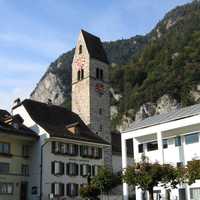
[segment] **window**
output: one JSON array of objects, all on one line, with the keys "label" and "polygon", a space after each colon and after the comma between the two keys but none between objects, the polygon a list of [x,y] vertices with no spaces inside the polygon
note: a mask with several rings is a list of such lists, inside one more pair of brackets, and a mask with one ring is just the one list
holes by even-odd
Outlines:
[{"label": "window", "polygon": [[98,68],[96,68],[96,79],[101,80],[103,80],[104,76],[103,78],[103,70]]},{"label": "window", "polygon": [[52,142],[52,153],[60,153],[60,143],[58,142]]},{"label": "window", "polygon": [[77,176],[78,174],[78,164],[74,163],[68,163],[66,167],[67,167],[67,171],[66,174],[70,176]]},{"label": "window", "polygon": [[0,141],[0,153],[3,154],[10,154],[10,144],[8,143],[1,143]]},{"label": "window", "polygon": [[13,189],[14,187],[12,183],[4,183],[0,182],[0,194],[13,194]]},{"label": "window", "polygon": [[38,193],[38,187],[34,186],[31,188],[31,194],[33,195],[37,195]]},{"label": "window", "polygon": [[68,183],[67,186],[67,196],[73,197],[78,196],[78,184],[72,183]]},{"label": "window", "polygon": [[81,69],[81,80],[84,79],[84,69]]},{"label": "window", "polygon": [[66,150],[65,152],[65,146],[67,146],[63,143],[60,143],[60,152],[61,154],[65,154]]},{"label": "window", "polygon": [[153,151],[158,149],[158,145],[157,141],[155,141],[147,143],[147,151]]},{"label": "window", "polygon": [[102,149],[100,148],[94,148],[94,155],[93,153],[94,157],[94,158],[101,159],[102,157]]},{"label": "window", "polygon": [[29,174],[29,166],[27,165],[22,164],[21,168],[21,172],[23,176],[28,176]]},{"label": "window", "polygon": [[55,161],[53,162],[52,163],[52,167],[51,165],[52,169],[51,167],[52,171],[52,174],[57,175],[63,175],[64,173],[64,163],[59,161]]},{"label": "window", "polygon": [[22,148],[22,156],[25,157],[29,157],[30,153],[30,147],[27,145],[23,145]]},{"label": "window", "polygon": [[167,139],[163,139],[163,149],[169,148],[168,147],[168,140]]},{"label": "window", "polygon": [[96,68],[96,79],[99,79],[99,68]]},{"label": "window", "polygon": [[179,136],[175,137],[175,146],[181,146],[181,138],[182,137]]},{"label": "window", "polygon": [[82,54],[82,45],[80,45],[79,48],[79,54]]},{"label": "window", "polygon": [[102,149],[97,147],[83,146],[81,146],[80,149],[80,154],[82,157],[86,157],[100,159],[102,158]]},{"label": "window", "polygon": [[88,155],[88,146],[81,146],[80,149],[80,153],[82,157],[87,157]]},{"label": "window", "polygon": [[144,151],[144,145],[143,144],[139,144],[138,147],[138,151],[139,153],[143,153]]},{"label": "window", "polygon": [[99,108],[99,115],[102,115],[102,108]]},{"label": "window", "polygon": [[0,173],[9,173],[9,163],[6,163],[0,162]]},{"label": "window", "polygon": [[80,172],[81,176],[86,177],[90,175],[91,175],[91,166],[88,164],[83,164],[81,165],[80,166]]},{"label": "window", "polygon": [[103,71],[104,70],[100,69],[100,80],[103,80]]},{"label": "window", "polygon": [[95,165],[93,165],[92,168],[92,176],[96,176],[97,175],[99,170],[99,166]]},{"label": "window", "polygon": [[78,70],[77,75],[77,79],[78,81],[81,80],[81,72],[82,71]]},{"label": "window", "polygon": [[51,188],[52,186],[51,191],[55,196],[64,196],[64,184],[62,183],[52,183]]},{"label": "window", "polygon": [[185,143],[187,144],[198,143],[199,141],[199,134],[198,133],[194,133],[194,134],[185,135]]},{"label": "window", "polygon": [[66,144],[66,153],[67,155],[76,156],[78,155],[78,145],[76,144]]},{"label": "window", "polygon": [[190,194],[191,200],[196,200],[200,199],[200,188],[190,188]]},{"label": "window", "polygon": [[103,131],[103,127],[102,124],[100,124],[99,129],[100,133],[101,132]]}]

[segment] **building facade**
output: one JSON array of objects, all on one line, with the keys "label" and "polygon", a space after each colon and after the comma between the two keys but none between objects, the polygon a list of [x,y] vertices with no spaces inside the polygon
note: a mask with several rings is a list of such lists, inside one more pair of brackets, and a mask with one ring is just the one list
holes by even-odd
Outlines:
[{"label": "building facade", "polygon": [[[185,166],[189,162],[194,159],[200,159],[200,104],[188,107],[165,114],[160,115],[148,118],[142,121],[136,122],[131,125],[129,129],[122,133],[122,162],[123,168],[127,168],[126,141],[128,139],[132,139],[134,148],[134,160],[137,162],[141,161],[141,157],[144,155],[148,158],[150,162],[158,162],[162,164],[166,163],[171,164],[174,166]],[[190,185],[184,184],[180,184],[177,189],[172,189],[170,193],[170,199],[177,200],[195,200],[200,199],[200,180],[197,180],[194,184]],[[169,191],[161,187],[154,187],[154,194],[156,199],[160,198],[165,199],[169,195]],[[148,199],[148,194],[140,190],[141,189],[136,189],[136,199],[139,200]],[[124,199],[128,199],[128,186],[124,182],[123,189],[123,193]]]},{"label": "building facade", "polygon": [[80,187],[88,183],[89,179],[97,174],[100,167],[104,165],[104,149],[111,145],[94,133],[88,128],[78,115],[61,107],[50,104],[46,104],[30,100],[25,100],[13,108],[13,113],[17,113],[25,119],[24,124],[33,129],[40,136],[38,141],[32,149],[33,158],[31,161],[30,188],[29,197],[30,200],[38,199],[47,200],[51,198],[56,199],[80,199],[79,192]]},{"label": "building facade", "polygon": [[37,134],[36,134],[18,122],[14,122],[10,114],[6,111],[0,110],[0,199],[5,200],[26,200],[28,196],[28,189],[30,182],[30,160],[32,159],[32,155],[31,151],[33,144],[38,140]]}]

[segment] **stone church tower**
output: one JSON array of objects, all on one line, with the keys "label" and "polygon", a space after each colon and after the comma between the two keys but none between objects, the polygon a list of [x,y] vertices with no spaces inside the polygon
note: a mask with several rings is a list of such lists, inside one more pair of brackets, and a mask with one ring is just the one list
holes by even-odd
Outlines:
[{"label": "stone church tower", "polygon": [[[100,38],[97,37],[83,30],[81,30],[76,46],[72,66],[72,111],[78,114],[82,119],[90,128],[93,132],[97,134],[105,140],[110,143],[111,142],[110,119],[110,106],[109,83],[109,64],[107,59],[106,54],[103,48]],[[112,159],[110,154],[108,159]]]}]

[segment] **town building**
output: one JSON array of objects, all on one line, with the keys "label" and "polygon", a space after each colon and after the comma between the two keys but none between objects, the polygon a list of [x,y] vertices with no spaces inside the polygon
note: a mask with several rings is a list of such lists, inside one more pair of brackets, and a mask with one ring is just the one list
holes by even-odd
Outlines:
[{"label": "town building", "polygon": [[5,200],[26,200],[28,196],[28,189],[30,182],[30,170],[31,164],[30,162],[32,158],[32,148],[38,139],[38,135],[30,129],[23,125],[23,120],[19,115],[11,116],[8,112],[4,110],[0,110],[0,199]]},{"label": "town building", "polygon": [[[130,127],[122,133],[122,165],[124,169],[128,166],[127,159],[126,148],[127,150],[126,141],[132,139],[133,140],[134,156],[135,163],[141,161],[141,157],[144,155],[152,162],[158,162],[162,164],[167,163],[171,164],[175,166],[187,165],[187,163],[194,159],[200,159],[200,104],[187,107],[164,114],[158,115],[151,117],[145,119],[141,121],[137,121],[130,125]],[[171,197],[170,199],[183,200],[195,200],[200,199],[200,180],[197,180],[194,184],[190,185],[184,184],[179,185],[177,189],[172,189],[170,193]],[[169,192],[165,188],[159,187],[155,187],[154,190],[155,196],[155,200],[160,198],[165,199]],[[140,189],[136,188],[136,200],[148,199],[148,195]],[[125,182],[123,185],[123,195],[125,200],[128,200],[128,186]]]},{"label": "town building", "polygon": [[104,166],[104,153],[103,149],[108,146],[110,146],[110,144],[94,133],[88,128],[78,115],[62,107],[49,104],[42,103],[26,99],[13,108],[13,113],[17,113],[24,118],[24,123],[33,130],[40,136],[39,139],[32,149],[33,159],[31,160],[29,192],[29,199],[39,199],[46,200],[52,197],[56,198],[79,199],[79,188],[83,185],[88,183],[88,178],[96,175],[100,166]]}]

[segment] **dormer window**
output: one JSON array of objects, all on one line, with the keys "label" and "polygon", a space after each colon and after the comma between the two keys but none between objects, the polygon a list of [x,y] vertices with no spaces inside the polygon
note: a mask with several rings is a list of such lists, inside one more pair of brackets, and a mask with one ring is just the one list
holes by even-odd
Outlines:
[{"label": "dormer window", "polygon": [[80,45],[79,48],[79,54],[82,54],[82,45]]}]

